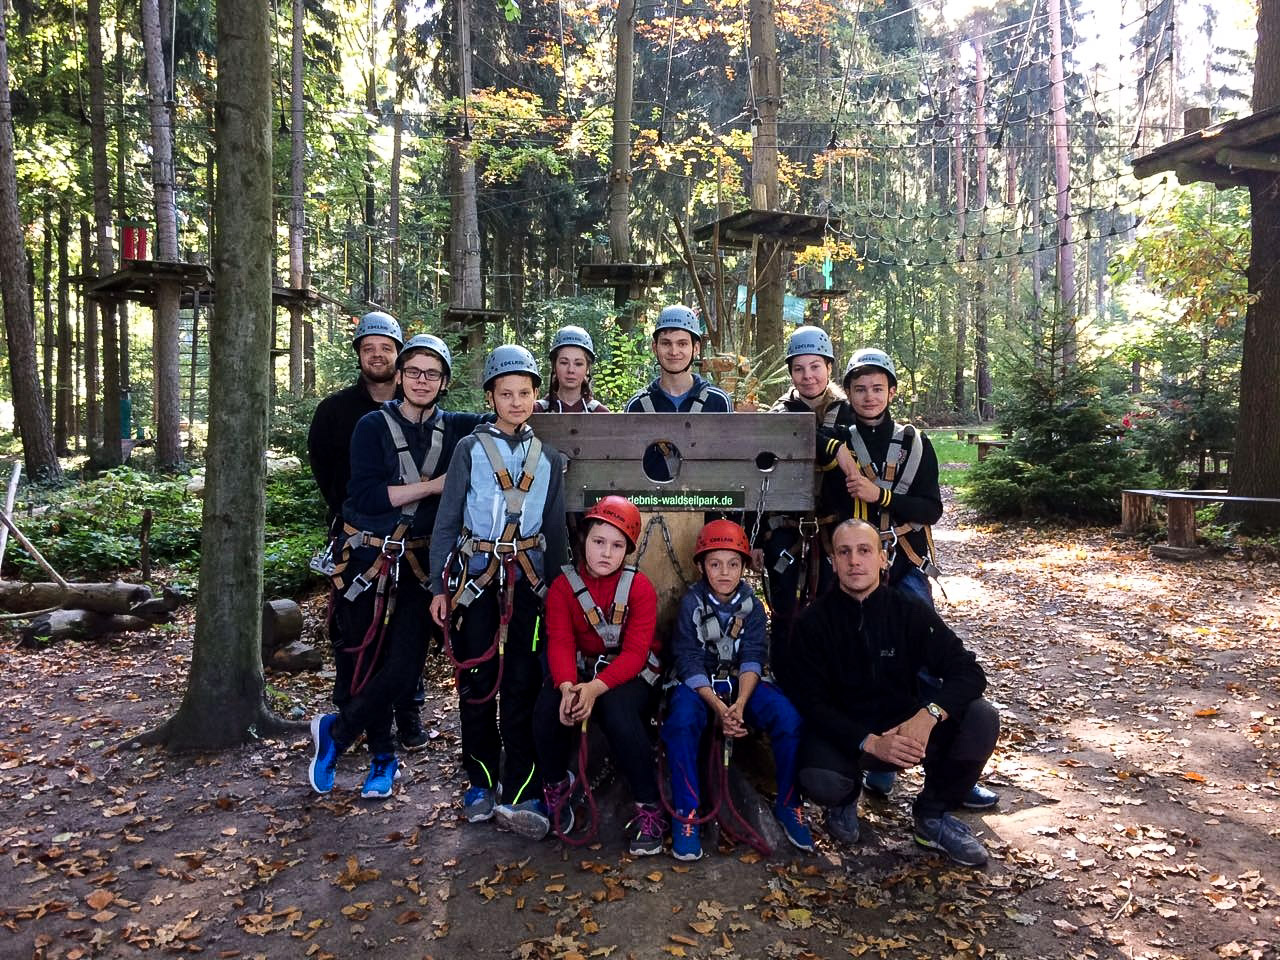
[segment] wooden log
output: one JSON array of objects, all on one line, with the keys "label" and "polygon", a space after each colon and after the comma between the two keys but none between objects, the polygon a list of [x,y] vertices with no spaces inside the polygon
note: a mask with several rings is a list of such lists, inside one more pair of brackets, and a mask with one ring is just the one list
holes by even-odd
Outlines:
[{"label": "wooden log", "polygon": [[1122,496],[1122,531],[1127,534],[1136,535],[1149,525],[1151,518],[1151,497],[1147,494],[1131,491],[1123,491]]},{"label": "wooden log", "polygon": [[303,613],[296,602],[286,599],[265,601],[262,610],[262,653],[265,663],[271,652],[296,640],[301,636],[304,623]]},{"label": "wooden log", "polygon": [[0,609],[10,612],[21,612],[47,609],[53,607],[117,614],[128,614],[134,606],[152,598],[151,590],[144,585],[116,581],[112,583],[70,583],[65,586],[47,582],[27,583],[12,581],[0,581]]},{"label": "wooden log", "polygon": [[121,614],[112,614],[95,611],[75,609],[49,611],[37,617],[19,631],[20,644],[27,647],[43,647],[67,640],[85,640],[116,633],[150,629],[155,621],[145,618]]},{"label": "wooden log", "polygon": [[1196,547],[1195,500],[1178,498],[1167,500],[1168,544],[1173,547],[1190,548]]}]

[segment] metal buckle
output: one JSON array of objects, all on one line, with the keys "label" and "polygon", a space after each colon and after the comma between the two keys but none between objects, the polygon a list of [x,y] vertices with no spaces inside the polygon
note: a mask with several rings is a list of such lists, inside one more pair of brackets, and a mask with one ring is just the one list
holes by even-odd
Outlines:
[{"label": "metal buckle", "polygon": [[309,563],[310,570],[323,576],[330,576],[335,572],[336,566],[333,551],[333,543],[328,543],[324,550],[313,556]]},{"label": "metal buckle", "polygon": [[404,539],[396,540],[387,538],[382,541],[381,552],[383,556],[390,557],[397,559],[403,557],[406,548]]},{"label": "metal buckle", "polygon": [[896,551],[898,543],[898,536],[895,529],[891,527],[887,530],[882,532],[880,535],[882,543],[886,552],[889,553]]},{"label": "metal buckle", "polygon": [[819,529],[816,517],[805,517],[800,519],[798,526],[801,537],[806,538],[816,535]]},{"label": "metal buckle", "polygon": [[795,557],[789,550],[784,548],[779,554],[772,568],[775,573],[780,575],[786,572],[795,561]]},{"label": "metal buckle", "polygon": [[506,541],[499,539],[495,539],[493,550],[494,554],[507,555],[514,555],[518,550],[517,540],[513,538],[512,540]]},{"label": "metal buckle", "polygon": [[592,669],[592,678],[594,679],[604,669],[608,667],[611,661],[604,653],[598,656]]},{"label": "metal buckle", "polygon": [[711,685],[714,693],[722,700],[728,702],[733,693],[733,682],[731,677],[715,677],[711,679]]}]

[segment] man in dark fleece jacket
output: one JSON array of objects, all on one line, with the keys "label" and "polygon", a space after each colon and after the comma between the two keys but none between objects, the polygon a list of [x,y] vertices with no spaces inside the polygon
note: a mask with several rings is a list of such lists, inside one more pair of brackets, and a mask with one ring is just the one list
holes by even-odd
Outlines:
[{"label": "man in dark fleece jacket", "polygon": [[[888,563],[877,529],[861,519],[842,522],[833,533],[833,558],[839,586],[818,599],[798,618],[795,634],[795,669],[788,695],[804,716],[805,730],[800,752],[799,779],[808,797],[827,807],[827,829],[834,838],[853,844],[858,838],[857,804],[864,770],[900,770],[922,763],[926,781],[913,806],[915,839],[921,846],[941,850],[961,865],[983,866],[988,858],[984,847],[964,823],[945,811],[960,805],[978,778],[995,745],[1000,723],[995,709],[981,697],[987,681],[974,656],[928,605],[882,583]],[[920,671],[940,680],[940,686],[921,684]]]}]

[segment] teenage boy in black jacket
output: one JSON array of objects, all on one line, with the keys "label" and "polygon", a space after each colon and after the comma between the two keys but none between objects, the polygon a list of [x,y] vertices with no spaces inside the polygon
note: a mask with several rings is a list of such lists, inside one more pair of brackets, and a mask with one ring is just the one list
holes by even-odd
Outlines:
[{"label": "teenage boy in black jacket", "polygon": [[[999,728],[998,713],[982,696],[987,679],[974,656],[928,605],[881,582],[889,564],[877,529],[863,520],[841,522],[833,534],[833,558],[839,587],[818,598],[799,616],[794,636],[795,673],[789,694],[805,719],[798,775],[807,796],[827,807],[827,829],[835,839],[853,844],[858,838],[857,804],[864,770],[900,770],[922,763],[926,781],[913,806],[915,842],[942,851],[958,863],[979,867],[987,862],[987,851],[965,824],[945,811],[959,806],[976,782],[994,748]],[[941,681],[940,687],[921,683],[921,670]]]}]

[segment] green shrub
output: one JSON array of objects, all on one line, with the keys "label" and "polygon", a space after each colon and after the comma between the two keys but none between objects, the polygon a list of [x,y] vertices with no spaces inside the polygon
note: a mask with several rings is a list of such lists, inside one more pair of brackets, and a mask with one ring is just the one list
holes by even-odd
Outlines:
[{"label": "green shrub", "polygon": [[1003,422],[1015,431],[1007,449],[993,452],[970,470],[961,497],[968,503],[989,517],[1042,517],[1078,520],[1112,521],[1119,518],[1121,489],[1148,485],[1152,480],[1137,449],[1119,427],[1118,404],[1101,396],[1098,367],[1084,364],[1064,370],[1050,363],[1024,368],[1001,408],[1006,411]]}]

